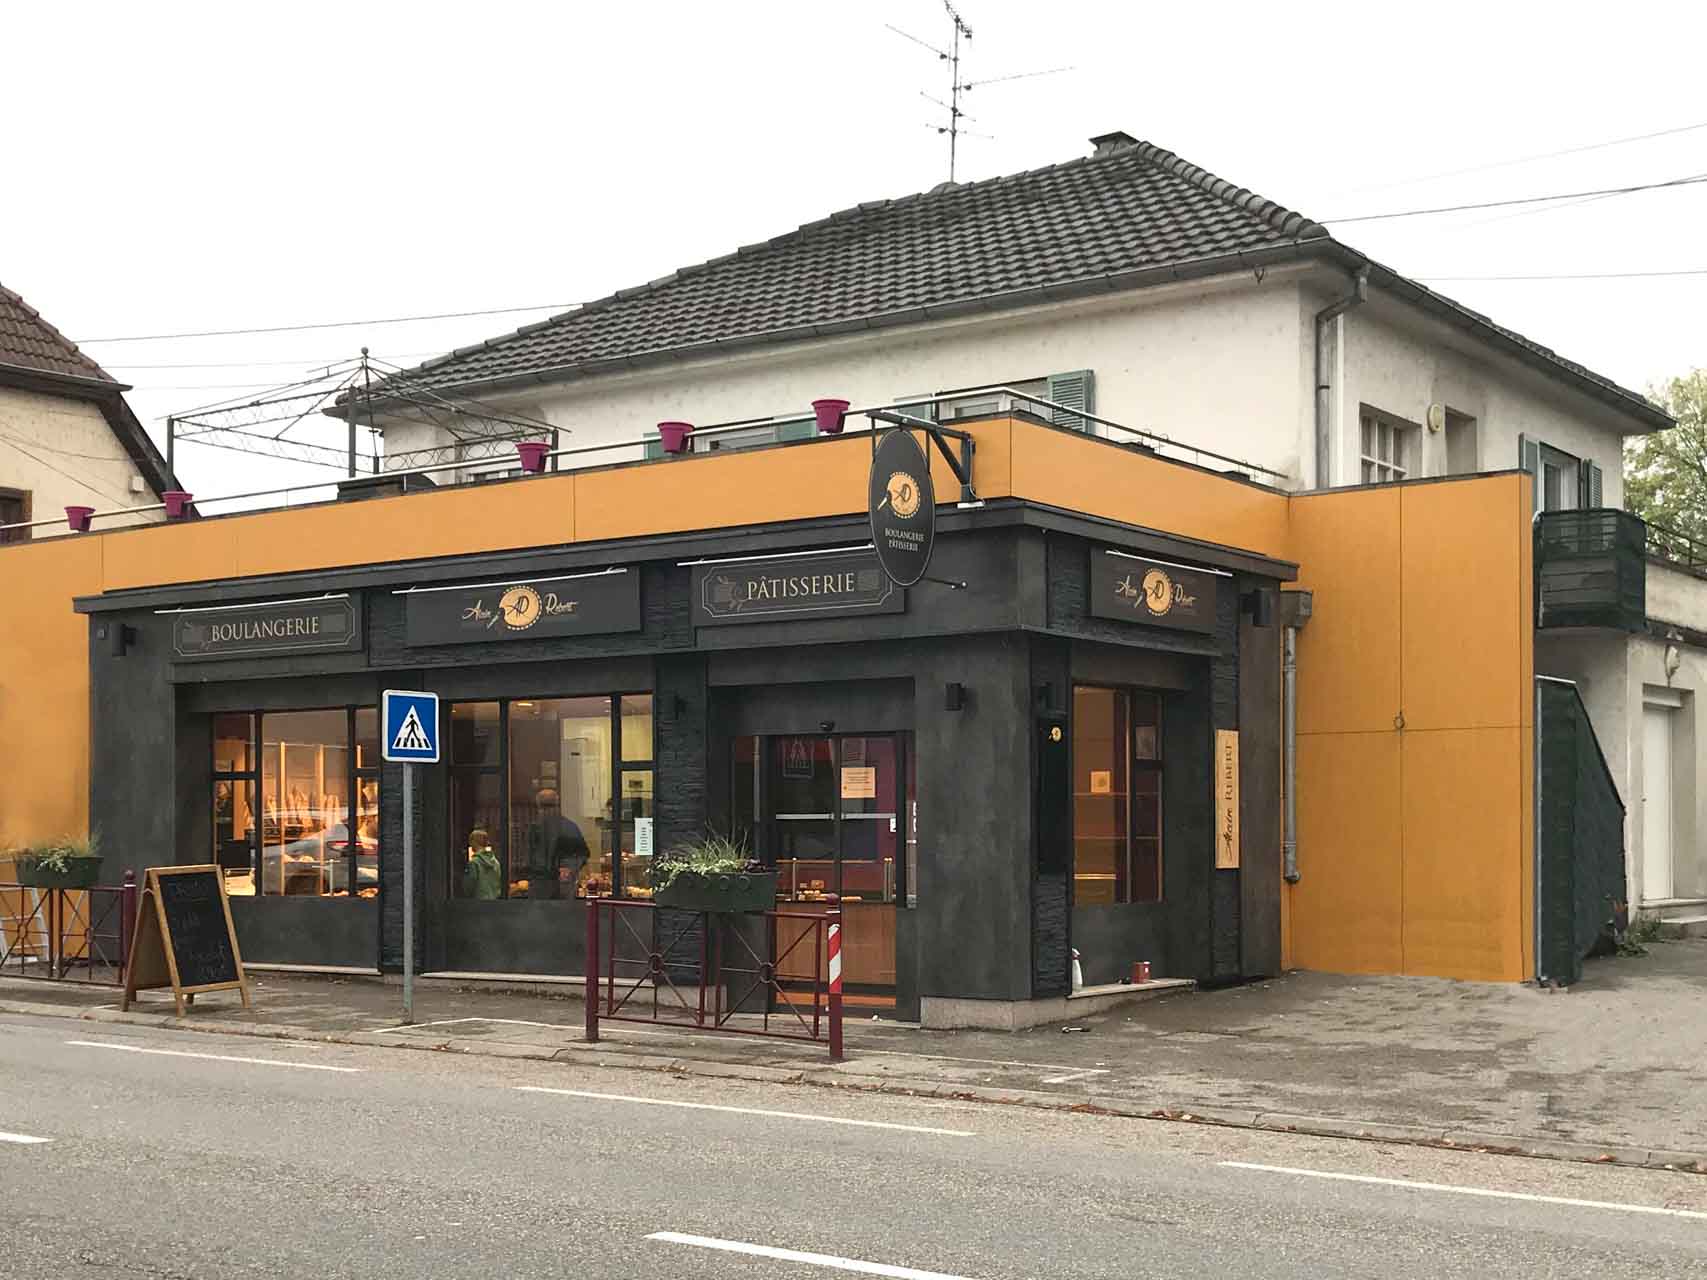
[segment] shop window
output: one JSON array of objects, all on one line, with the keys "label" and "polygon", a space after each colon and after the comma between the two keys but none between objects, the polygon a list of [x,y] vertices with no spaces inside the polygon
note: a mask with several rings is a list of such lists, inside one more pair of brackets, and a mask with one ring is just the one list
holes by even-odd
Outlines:
[{"label": "shop window", "polygon": [[1417,426],[1364,405],[1361,411],[1361,481],[1367,485],[1405,480],[1415,467],[1415,453],[1420,433]]},{"label": "shop window", "polygon": [[364,765],[351,744],[360,742],[360,724],[374,725],[375,709],[335,709],[266,713],[222,713],[212,718],[214,860],[221,867],[228,893],[243,896],[377,896],[379,887],[379,778],[377,767]]},{"label": "shop window", "polygon": [[1074,871],[1074,901],[1081,906],[1160,902],[1162,874],[1160,700],[1154,693],[1080,685],[1074,689],[1072,735]]},{"label": "shop window", "polygon": [[642,695],[517,699],[504,702],[454,704],[450,713],[450,894],[456,898],[561,900],[618,893],[632,897],[650,896],[654,803],[652,698]]}]

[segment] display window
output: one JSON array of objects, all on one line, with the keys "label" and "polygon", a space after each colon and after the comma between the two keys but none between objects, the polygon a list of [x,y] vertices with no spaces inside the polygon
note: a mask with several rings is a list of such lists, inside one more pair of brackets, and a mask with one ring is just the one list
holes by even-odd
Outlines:
[{"label": "display window", "polygon": [[241,896],[377,897],[379,890],[379,787],[376,709],[337,708],[263,713],[222,713],[213,717],[212,821],[214,856],[230,894]]},{"label": "display window", "polygon": [[451,897],[472,900],[565,900],[604,896],[649,897],[654,839],[653,701],[648,693],[557,698],[529,698],[451,705],[449,758]]}]

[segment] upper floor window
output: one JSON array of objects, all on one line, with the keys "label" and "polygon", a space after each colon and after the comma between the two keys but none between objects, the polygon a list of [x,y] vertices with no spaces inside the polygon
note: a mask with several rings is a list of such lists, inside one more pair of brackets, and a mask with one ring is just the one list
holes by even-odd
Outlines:
[{"label": "upper floor window", "polygon": [[1600,507],[1603,503],[1603,481],[1601,469],[1595,464],[1523,434],[1519,439],[1519,465],[1534,477],[1535,510],[1546,512]]},{"label": "upper floor window", "polygon": [[1415,468],[1415,457],[1419,432],[1416,425],[1364,406],[1361,412],[1361,482],[1367,484],[1387,483],[1406,479]]},{"label": "upper floor window", "polygon": [[[31,520],[31,496],[29,492],[15,489],[0,489],[0,526],[25,523]],[[22,528],[16,529],[0,528],[0,544],[30,540],[31,530]]]}]

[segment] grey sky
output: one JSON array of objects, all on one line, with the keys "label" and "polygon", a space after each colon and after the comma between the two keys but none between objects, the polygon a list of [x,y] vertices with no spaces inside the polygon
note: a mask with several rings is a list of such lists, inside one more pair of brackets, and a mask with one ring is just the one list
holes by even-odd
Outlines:
[{"label": "grey sky", "polygon": [[[948,38],[940,0],[880,0],[859,4],[400,4],[34,5],[7,10],[0,115],[7,120],[5,200],[0,200],[0,276],[75,340],[590,300],[863,201],[922,190],[946,177],[946,144],[929,130],[947,75],[931,55],[885,30],[890,22],[936,44]],[[1082,156],[1089,135],[1121,128],[1319,220],[1707,174],[1707,129],[1448,177],[1433,175],[1707,121],[1695,60],[1707,34],[1707,7],[1680,5],[1323,4],[1300,9],[965,0],[971,79],[1072,64],[1074,73],[975,89],[965,104],[988,139],[963,142],[961,179],[988,177]],[[1342,239],[1413,276],[1434,277],[1707,269],[1707,184],[1538,210],[1502,210],[1332,227]],[[1442,279],[1435,287],[1625,384],[1639,387],[1707,361],[1707,275],[1531,283]],[[88,351],[125,382],[144,421],[293,377],[306,365],[353,356],[361,344],[400,364],[517,327],[545,313],[238,338],[88,344]],[[184,450],[179,469],[201,494],[287,482],[316,472],[205,449]]]}]

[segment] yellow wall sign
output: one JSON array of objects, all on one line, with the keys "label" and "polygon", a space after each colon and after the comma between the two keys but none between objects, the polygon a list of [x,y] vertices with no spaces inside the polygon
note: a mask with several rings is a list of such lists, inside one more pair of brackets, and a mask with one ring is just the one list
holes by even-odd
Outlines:
[{"label": "yellow wall sign", "polygon": [[1112,793],[1112,770],[1091,770],[1089,776],[1090,794],[1095,795],[1107,795]]},{"label": "yellow wall sign", "polygon": [[1217,730],[1215,736],[1216,782],[1216,869],[1236,869],[1240,867],[1239,788],[1239,736],[1236,730]]}]

